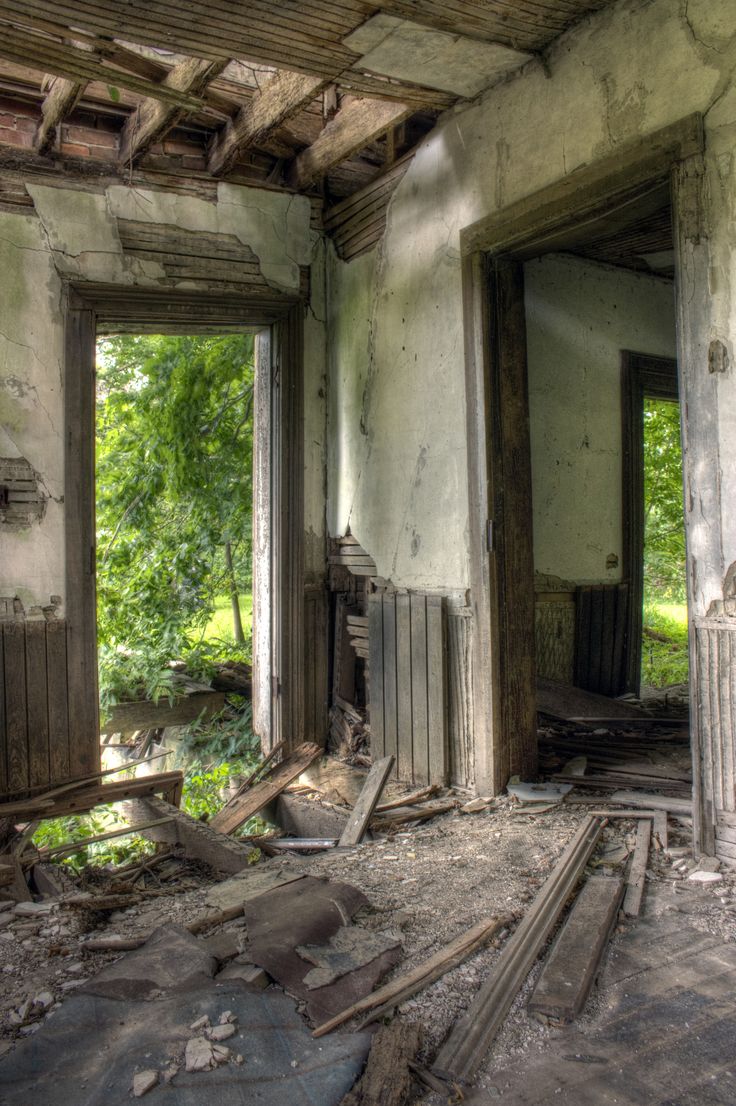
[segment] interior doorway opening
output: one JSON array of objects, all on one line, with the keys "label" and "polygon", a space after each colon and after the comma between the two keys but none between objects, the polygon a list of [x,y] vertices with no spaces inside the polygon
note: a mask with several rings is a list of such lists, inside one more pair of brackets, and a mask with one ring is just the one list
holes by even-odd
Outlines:
[{"label": "interior doorway opening", "polygon": [[203,758],[216,763],[218,773],[234,775],[240,760],[253,760],[256,744],[251,725],[253,455],[255,375],[255,336],[250,332],[222,334],[118,334],[98,339],[96,383],[96,533],[97,633],[101,722],[106,743],[114,733],[121,754],[146,755],[153,744],[178,747],[177,761],[197,764]]}]

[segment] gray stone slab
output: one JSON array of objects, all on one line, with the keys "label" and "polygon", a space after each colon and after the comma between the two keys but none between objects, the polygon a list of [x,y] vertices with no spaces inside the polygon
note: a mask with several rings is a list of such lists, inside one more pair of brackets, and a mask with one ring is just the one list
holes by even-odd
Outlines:
[{"label": "gray stone slab", "polygon": [[[293,1004],[280,990],[255,991],[234,980],[221,983],[216,981],[148,1002],[130,1001],[77,993],[46,1021],[40,1031],[0,1059],[0,1103],[12,1106],[129,1106],[135,1071],[167,1069],[173,1062],[181,1067],[170,1085],[161,1083],[145,1096],[146,1106],[202,1106],[203,1102],[224,1106],[337,1106],[360,1072],[370,1045],[370,1033],[345,1033],[314,1040]],[[188,1027],[206,1013],[214,1025],[226,1009],[236,1016],[237,1032],[225,1042],[234,1054],[242,1054],[244,1064],[225,1063],[212,1071],[185,1073],[182,1059],[187,1041],[196,1035]]]},{"label": "gray stone slab", "polygon": [[128,953],[117,961],[108,965],[80,988],[81,992],[112,998],[147,999],[167,990],[186,988],[212,978],[217,964],[204,943],[178,924],[168,923],[158,928],[141,948]]}]

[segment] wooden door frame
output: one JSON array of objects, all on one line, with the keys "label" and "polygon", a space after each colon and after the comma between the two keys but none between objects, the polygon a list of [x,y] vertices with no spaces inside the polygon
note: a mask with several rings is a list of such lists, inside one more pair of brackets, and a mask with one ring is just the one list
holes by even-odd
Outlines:
[{"label": "wooden door frame", "polygon": [[[703,118],[697,113],[622,148],[618,153],[579,169],[555,183],[465,228],[461,233],[468,454],[470,577],[473,616],[472,653],[476,788],[498,794],[518,764],[531,772],[536,764],[536,728],[523,702],[535,704],[534,658],[528,659],[529,635],[521,635],[517,619],[510,624],[503,611],[514,606],[527,611],[533,599],[533,573],[524,581],[512,561],[512,550],[528,564],[532,540],[531,500],[517,494],[506,505],[501,526],[497,517],[498,484],[508,487],[499,461],[505,443],[498,437],[509,410],[496,408],[503,377],[516,374],[525,353],[502,339],[509,317],[518,315],[518,301],[524,287],[516,277],[516,305],[499,295],[497,277],[500,263],[516,265],[548,251],[567,249],[630,218],[631,206],[658,202],[663,188],[669,189],[676,167],[688,159],[701,158],[703,147]],[[687,220],[687,211],[680,212],[681,191],[673,189],[673,219],[676,235],[679,222]],[[513,730],[514,711],[508,709],[509,693],[516,699],[523,730]],[[531,465],[527,445],[527,456],[520,459],[523,482]],[[509,525],[516,536],[510,547],[506,539]]]},{"label": "wooden door frame", "polygon": [[70,738],[85,747],[90,773],[99,770],[99,735],[96,630],[95,484],[95,355],[97,334],[117,332],[144,333],[220,333],[250,330],[261,334],[258,353],[268,352],[270,375],[270,544],[271,626],[270,729],[262,738],[265,748],[282,739],[291,747],[304,739],[304,658],[303,635],[304,585],[303,301],[276,294],[272,297],[70,283],[65,288],[64,413],[66,604],[70,698]]},{"label": "wooden door frame", "polygon": [[676,359],[651,356],[626,350],[621,354],[622,378],[622,468],[623,576],[629,587],[626,652],[626,691],[638,696],[640,692],[642,647],[644,574],[643,569],[645,519],[644,474],[644,401],[646,397],[679,401],[677,363]]}]

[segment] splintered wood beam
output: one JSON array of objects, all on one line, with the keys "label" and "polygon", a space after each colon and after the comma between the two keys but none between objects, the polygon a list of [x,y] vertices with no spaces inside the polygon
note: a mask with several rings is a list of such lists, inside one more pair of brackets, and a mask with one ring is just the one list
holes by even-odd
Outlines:
[{"label": "splintered wood beam", "polygon": [[214,175],[221,175],[230,170],[242,152],[264,140],[272,130],[284,123],[312,101],[329,82],[324,78],[284,71],[276,74],[253,98],[250,102],[241,108],[234,119],[228,122],[214,140],[211,147],[208,162],[208,170]]},{"label": "splintered wood beam", "polygon": [[[131,165],[180,121],[187,109],[149,97],[128,118],[121,134],[119,154],[119,160],[126,165]],[[197,58],[188,58],[171,69],[161,83],[162,87],[182,93],[201,94],[209,81],[220,75],[228,63],[224,60],[214,62]]]},{"label": "splintered wood beam", "polygon": [[388,129],[399,124],[413,111],[412,107],[402,103],[356,98],[345,102],[335,116],[326,125],[314,143],[295,158],[287,173],[287,183],[296,189],[304,188],[325,176],[331,168],[355,154]]},{"label": "splintered wood beam", "polygon": [[61,77],[50,78],[41,108],[42,117],[34,137],[34,147],[37,153],[44,154],[53,146],[59,125],[75,108],[86,86],[82,83],[77,83]]}]

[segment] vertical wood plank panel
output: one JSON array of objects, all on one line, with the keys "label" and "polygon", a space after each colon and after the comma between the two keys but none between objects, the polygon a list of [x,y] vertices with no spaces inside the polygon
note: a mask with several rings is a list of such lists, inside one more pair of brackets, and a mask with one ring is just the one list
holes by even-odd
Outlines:
[{"label": "vertical wood plank panel", "polygon": [[590,642],[591,589],[588,585],[576,588],[576,617],[575,640],[575,661],[574,684],[579,687],[586,687]]},{"label": "vertical wood plank panel", "polygon": [[708,681],[710,722],[709,730],[710,734],[712,773],[712,798],[716,808],[723,809],[722,753],[721,742],[722,723],[720,705],[719,670],[719,631],[712,629],[708,629],[710,664],[709,662]]},{"label": "vertical wood plank panel", "polygon": [[723,647],[719,668],[721,688],[721,713],[722,725],[721,736],[722,750],[723,808],[730,811],[736,809],[736,774],[734,760],[734,743],[736,736],[734,729],[734,675],[733,668],[735,659],[734,652],[734,636],[732,631],[726,631],[722,636]]},{"label": "vertical wood plank panel", "polygon": [[618,696],[626,690],[627,678],[625,650],[626,646],[626,633],[629,620],[628,602],[629,594],[628,584],[621,584],[616,587],[615,627],[614,631],[612,668],[613,672],[613,685],[611,694]]},{"label": "vertical wood plank panel", "polygon": [[383,593],[383,643],[384,665],[384,739],[385,755],[397,756],[398,745],[397,682],[396,678],[397,668],[396,616],[395,595]]},{"label": "vertical wood plank panel", "polygon": [[70,777],[69,733],[68,720],[66,621],[53,621],[46,624],[47,686],[48,692],[49,743],[50,763],[50,783],[56,784]]},{"label": "vertical wood plank panel", "polygon": [[612,586],[606,586],[603,590],[603,608],[600,676],[599,685],[600,693],[609,696],[613,694],[614,680],[613,662],[616,613],[616,589]]},{"label": "vertical wood plank panel", "polygon": [[49,784],[49,734],[46,644],[46,621],[28,621],[25,625],[27,721],[29,770],[29,784],[32,788]]},{"label": "vertical wood plank panel", "polygon": [[25,642],[24,623],[9,621],[3,624],[6,728],[8,791],[12,793],[26,791],[29,785],[29,772],[27,738],[27,716],[25,658]]},{"label": "vertical wood plank panel", "polygon": [[371,736],[371,755],[374,762],[385,756],[383,672],[384,668],[383,651],[383,610],[382,595],[371,592],[368,598],[370,691],[369,698],[369,713]]},{"label": "vertical wood plank panel", "polygon": [[8,759],[7,730],[5,704],[4,646],[3,639],[3,622],[0,622],[0,794],[6,793],[8,789]]},{"label": "vertical wood plank panel", "polygon": [[427,631],[426,596],[419,593],[411,593],[410,599],[412,644],[411,673],[413,698],[412,717],[413,759],[414,779],[417,784],[424,785],[430,783],[428,693],[427,674]]},{"label": "vertical wood plank panel", "polygon": [[601,674],[601,656],[603,621],[603,588],[595,585],[591,590],[590,646],[588,676],[587,682],[584,686],[593,691],[599,689]]},{"label": "vertical wood plank panel", "polygon": [[428,699],[429,761],[429,777],[432,782],[446,783],[447,775],[446,653],[443,612],[443,601],[441,596],[427,596],[427,653]]},{"label": "vertical wood plank panel", "polygon": [[414,779],[413,756],[412,713],[413,690],[412,685],[412,646],[410,596],[405,593],[397,594],[395,599],[396,613],[397,744],[396,776],[411,783]]}]

